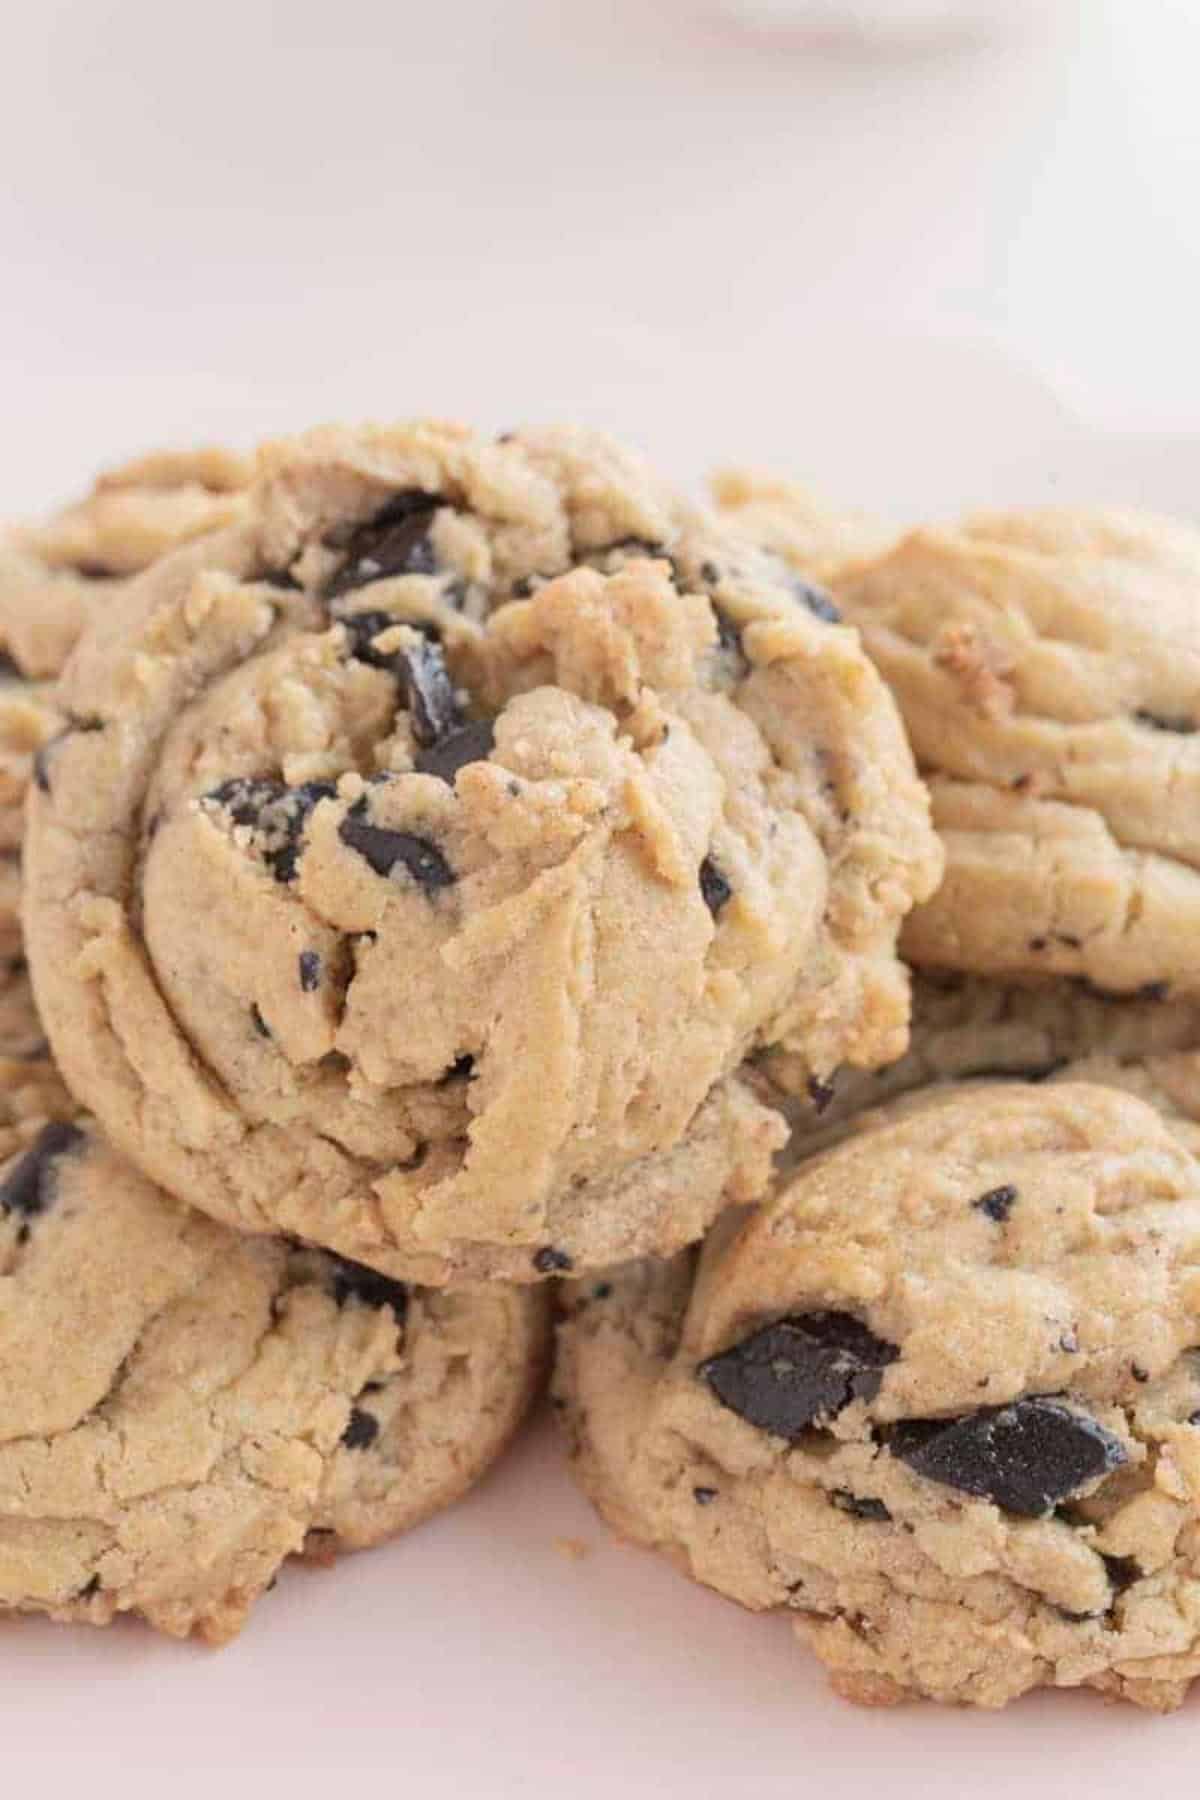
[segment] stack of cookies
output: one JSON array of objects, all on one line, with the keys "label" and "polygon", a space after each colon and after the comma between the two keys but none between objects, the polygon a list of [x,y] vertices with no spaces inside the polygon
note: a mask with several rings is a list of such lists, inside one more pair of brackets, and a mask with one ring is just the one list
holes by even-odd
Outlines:
[{"label": "stack of cookies", "polygon": [[86,502],[0,546],[0,633],[14,669],[0,708],[0,919],[9,966],[0,1011],[0,1607],[98,1623],[132,1610],[170,1632],[229,1637],[289,1555],[331,1556],[399,1532],[460,1495],[504,1449],[545,1370],[552,1294],[560,1310],[554,1395],[574,1471],[608,1520],[750,1608],[788,1610],[845,1695],[877,1704],[913,1694],[996,1706],[1035,1684],[1090,1685],[1159,1709],[1177,1704],[1200,1664],[1200,955],[1190,952],[1200,877],[1200,535],[1155,520],[1059,513],[984,519],[895,541],[869,519],[828,515],[787,484],[729,475],[702,510],[609,440],[571,429],[522,430],[492,441],[444,424],[313,432],[242,458],[149,458],[104,480]]}]

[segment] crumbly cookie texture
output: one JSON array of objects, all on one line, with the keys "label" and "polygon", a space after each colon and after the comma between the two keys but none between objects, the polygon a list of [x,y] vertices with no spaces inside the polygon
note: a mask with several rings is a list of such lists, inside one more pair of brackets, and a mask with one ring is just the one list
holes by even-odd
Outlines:
[{"label": "crumbly cookie texture", "polygon": [[833,582],[853,562],[882,555],[896,540],[897,533],[866,513],[834,507],[802,483],[756,470],[722,469],[714,475],[710,487],[722,517],[795,570],[823,582]]},{"label": "crumbly cookie texture", "polygon": [[48,747],[67,722],[57,709],[50,684],[0,677],[0,970],[22,954],[20,920],[21,858],[26,793]]},{"label": "crumbly cookie texture", "polygon": [[969,518],[959,529],[916,531],[872,564],[850,568],[834,584],[838,601],[900,703],[919,764],[930,778],[935,820],[948,851],[946,877],[932,901],[912,914],[903,941],[910,961],[998,976],[1049,973],[1085,976],[1104,988],[1127,992],[1164,980],[1179,988],[1200,989],[1200,722],[1200,532],[1181,523],[1129,513],[1050,510]]},{"label": "crumbly cookie texture", "polygon": [[102,474],[82,501],[69,505],[40,525],[17,527],[0,538],[0,648],[25,676],[40,680],[57,676],[90,617],[113,598],[121,583],[188,539],[228,526],[238,515],[253,466],[250,458],[210,446],[186,451],[157,451]]},{"label": "crumbly cookie texture", "polygon": [[324,432],[267,449],[245,524],[161,562],[95,623],[61,685],[72,729],[55,743],[30,817],[26,927],[40,1008],[68,1079],[128,1155],[164,1186],[234,1225],[295,1233],[409,1280],[536,1279],[637,1254],[668,1254],[698,1237],[722,1206],[761,1193],[783,1128],[736,1077],[747,1051],[780,1043],[815,1072],[894,1059],[907,1041],[908,978],[894,951],[899,920],[939,874],[939,852],[895,709],[853,634],[833,622],[826,597],[665,492],[636,457],[581,431],[526,432],[495,444],[448,425]]},{"label": "crumbly cookie texture", "polygon": [[754,1609],[788,1609],[846,1697],[875,1705],[915,1696],[996,1708],[1035,1686],[1089,1686],[1156,1710],[1179,1705],[1200,1664],[1200,1168],[1149,1107],[1131,1096],[1086,1085],[987,1085],[940,1100],[813,1159],[742,1225],[722,1221],[699,1258],[635,1264],[569,1287],[556,1382],[575,1471],[616,1529],[668,1552],[689,1574]]},{"label": "crumbly cookie texture", "polygon": [[[848,1122],[885,1102],[939,1084],[1004,1077],[1037,1082],[1051,1078],[1097,1080],[1145,1092],[1175,1114],[1186,1114],[1194,1090],[1196,1116],[1200,1118],[1200,1079],[1192,1078],[1192,1052],[1200,1051],[1200,999],[1155,987],[1136,996],[1114,996],[1072,978],[1032,978],[1020,984],[942,971],[915,974],[910,1049],[896,1062],[874,1073],[844,1069],[825,1084],[804,1084],[803,1073],[783,1051],[760,1057],[753,1074],[763,1098],[783,1111],[794,1128],[786,1159],[808,1155],[843,1131]],[[1163,1081],[1179,1098],[1168,1103]]]},{"label": "crumbly cookie texture", "polygon": [[322,1559],[393,1536],[458,1498],[501,1452],[522,1417],[544,1364],[547,1322],[542,1290],[504,1286],[442,1291],[409,1288],[353,1263],[283,1242],[240,1235],[171,1200],[134,1169],[72,1105],[47,1059],[0,1060],[0,1547],[0,1609],[105,1625],[120,1612],[137,1612],[163,1631],[221,1642],[234,1635],[287,1556],[306,1553]]}]

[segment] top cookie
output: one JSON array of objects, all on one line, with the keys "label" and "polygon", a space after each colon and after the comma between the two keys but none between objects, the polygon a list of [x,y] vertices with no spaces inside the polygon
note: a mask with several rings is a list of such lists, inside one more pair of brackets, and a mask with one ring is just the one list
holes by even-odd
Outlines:
[{"label": "top cookie", "polygon": [[1200,1367],[1200,1171],[1151,1109],[1136,1098],[1081,1084],[985,1086],[933,1101],[807,1163],[739,1228],[713,1232],[694,1274],[688,1258],[633,1265],[570,1289],[557,1378],[578,1474],[617,1527],[671,1551],[692,1574],[753,1608],[787,1608],[848,1697],[878,1704],[911,1694],[994,1707],[1037,1685],[1090,1686],[1155,1709],[1177,1705],[1200,1670]]},{"label": "top cookie", "polygon": [[757,1192],[781,1129],[732,1079],[749,1049],[778,1041],[820,1071],[887,1060],[905,1043],[908,983],[893,949],[900,917],[937,877],[938,853],[896,712],[853,634],[831,623],[825,598],[666,493],[636,459],[583,432],[530,432],[492,444],[450,426],[326,432],[266,450],[246,524],[159,564],[96,622],[62,685],[74,726],[43,761],[47,783],[31,813],[27,930],[40,1007],[68,1077],[126,1150],[168,1188],[244,1227],[286,1229],[413,1280],[531,1278],[690,1242],[724,1202]]},{"label": "top cookie", "polygon": [[1200,989],[1200,534],[1186,525],[1132,513],[1052,511],[974,517],[957,529],[916,531],[876,561],[844,570],[835,582],[836,596],[898,699],[918,761],[931,780],[935,818],[947,850],[947,875],[933,901],[912,915],[904,949],[913,962],[1002,976],[1033,972],[1084,975],[1101,987],[1125,993],[1161,981],[1188,993]]},{"label": "top cookie", "polygon": [[39,680],[57,675],[93,612],[111,599],[118,582],[141,571],[166,552],[195,537],[230,524],[236,516],[253,467],[251,460],[224,449],[209,447],[186,451],[157,451],[102,474],[85,500],[69,505],[41,525],[19,528],[0,539],[0,647],[24,675]]}]

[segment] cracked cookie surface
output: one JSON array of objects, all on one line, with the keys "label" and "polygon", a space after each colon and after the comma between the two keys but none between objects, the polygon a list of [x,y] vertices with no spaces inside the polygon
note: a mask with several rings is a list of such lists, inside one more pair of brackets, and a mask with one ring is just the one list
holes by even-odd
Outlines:
[{"label": "cracked cookie surface", "polygon": [[1030,973],[1084,975],[1103,988],[1129,992],[1164,979],[1177,988],[1200,989],[1200,962],[1193,950],[1200,925],[1200,532],[1189,526],[1135,513],[1050,510],[972,517],[957,529],[915,531],[875,562],[851,567],[834,581],[837,600],[898,699],[919,764],[931,783],[935,820],[947,851],[946,876],[934,899],[914,912],[904,934],[904,952],[914,962],[999,976]]},{"label": "cracked cookie surface", "polygon": [[134,1170],[72,1105],[48,1061],[0,1062],[0,1609],[105,1625],[119,1612],[137,1612],[163,1631],[221,1642],[234,1635],[287,1556],[365,1547],[401,1532],[460,1497],[504,1448],[534,1391],[544,1361],[546,1318],[541,1291],[506,1287],[433,1291],[398,1284],[354,1263],[275,1240],[242,1236],[173,1201]]},{"label": "cracked cookie surface", "polygon": [[556,1381],[577,1477],[618,1531],[667,1551],[689,1574],[756,1610],[787,1609],[846,1697],[880,1705],[912,1695],[996,1707],[1037,1685],[1090,1686],[1156,1710],[1179,1705],[1200,1663],[1200,1171],[1150,1108],[1124,1094],[1068,1083],[982,1087],[945,1097],[812,1160],[744,1223],[722,1221],[699,1257],[629,1265],[567,1288]]},{"label": "cracked cookie surface", "polygon": [[205,533],[226,527],[237,517],[252,468],[249,458],[214,447],[149,453],[101,475],[85,499],[65,507],[42,524],[13,528],[0,538],[0,648],[25,676],[40,680],[57,676],[88,621],[113,598],[122,583],[175,547]]},{"label": "cracked cookie surface", "polygon": [[762,1191],[781,1128],[736,1076],[749,1049],[780,1043],[815,1071],[887,1060],[904,1047],[909,995],[894,943],[901,916],[936,880],[939,858],[896,712],[853,635],[831,622],[825,597],[667,494],[639,462],[602,439],[570,430],[519,433],[497,444],[434,425],[353,433],[326,430],[266,451],[244,525],[158,564],[94,625],[61,685],[69,731],[53,745],[31,815],[27,931],[40,1008],[69,1079],[127,1153],[168,1189],[243,1228],[290,1231],[408,1279],[532,1279],[692,1242],[722,1206]]}]

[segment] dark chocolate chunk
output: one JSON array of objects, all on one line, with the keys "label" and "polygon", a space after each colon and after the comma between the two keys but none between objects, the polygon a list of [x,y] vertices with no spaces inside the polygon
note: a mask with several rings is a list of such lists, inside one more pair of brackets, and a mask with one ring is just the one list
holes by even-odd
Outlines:
[{"label": "dark chocolate chunk", "polygon": [[611,1296],[613,1290],[611,1282],[601,1282],[596,1284],[592,1291],[592,1297],[596,1299],[605,1299]]},{"label": "dark chocolate chunk", "polygon": [[396,869],[402,867],[427,894],[455,884],[456,877],[451,867],[434,844],[416,834],[371,824],[365,817],[365,801],[359,800],[341,822],[339,829],[340,840],[365,859],[375,873],[385,878],[392,878]]},{"label": "dark chocolate chunk", "polygon": [[1096,1420],[1052,1397],[1021,1398],[1005,1406],[986,1408],[952,1419],[907,1421],[894,1427],[888,1437],[888,1450],[921,1477],[991,1501],[1006,1510],[1032,1518],[1046,1515],[1060,1502],[1128,1460],[1121,1442]]},{"label": "dark chocolate chunk", "polygon": [[706,1506],[712,1503],[718,1496],[718,1490],[710,1486],[693,1486],[693,1498],[698,1505]]},{"label": "dark chocolate chunk", "polygon": [[972,1203],[973,1207],[985,1214],[988,1218],[997,1223],[1006,1222],[1018,1197],[1018,1189],[1010,1184],[1004,1184],[986,1192]]},{"label": "dark chocolate chunk", "polygon": [[870,1401],[880,1390],[883,1369],[899,1357],[898,1347],[876,1337],[860,1320],[848,1314],[824,1311],[786,1317],[756,1331],[732,1347],[700,1364],[697,1372],[724,1405],[759,1428],[793,1440],[814,1424],[833,1417],[856,1400]]},{"label": "dark chocolate chunk", "polygon": [[438,1086],[445,1086],[456,1080],[468,1080],[473,1073],[475,1058],[469,1054],[458,1057],[439,1079]]},{"label": "dark chocolate chunk", "polygon": [[390,1306],[399,1324],[404,1322],[408,1301],[406,1285],[362,1264],[330,1254],[329,1260],[333,1265],[332,1291],[335,1302],[340,1307],[352,1298],[376,1309]]},{"label": "dark chocolate chunk", "polygon": [[35,785],[42,793],[49,793],[51,764],[56,751],[71,736],[78,732],[97,732],[103,730],[103,721],[96,719],[79,719],[74,720],[40,746],[34,754],[32,767]]},{"label": "dark chocolate chunk", "polygon": [[553,1246],[548,1245],[540,1248],[532,1257],[533,1267],[540,1273],[549,1274],[570,1271],[573,1267],[573,1260],[569,1254]]},{"label": "dark chocolate chunk", "polygon": [[348,1422],[341,1437],[341,1445],[347,1449],[358,1450],[367,1449],[379,1435],[379,1422],[374,1415],[355,1406],[351,1411]]},{"label": "dark chocolate chunk", "polygon": [[413,761],[417,772],[434,776],[452,786],[460,769],[472,763],[486,759],[494,746],[494,735],[492,722],[485,720],[471,722],[451,732],[439,742],[419,751]]},{"label": "dark chocolate chunk", "polygon": [[823,1080],[814,1075],[808,1078],[806,1086],[809,1097],[812,1102],[815,1112],[819,1115],[825,1112],[835,1099],[835,1086],[833,1082]]},{"label": "dark chocolate chunk", "polygon": [[269,1040],[273,1035],[256,1003],[252,1005],[250,1010],[253,1025],[256,1032],[261,1038]]},{"label": "dark chocolate chunk", "polygon": [[711,586],[717,584],[721,578],[721,572],[718,565],[710,560],[703,562],[700,566],[700,577],[702,581]]},{"label": "dark chocolate chunk", "polygon": [[55,1120],[45,1125],[32,1145],[10,1168],[0,1183],[0,1210],[28,1220],[45,1212],[55,1199],[55,1165],[58,1158],[82,1145],[86,1135],[76,1126]]},{"label": "dark chocolate chunk", "polygon": [[1136,1362],[1132,1362],[1130,1366],[1130,1372],[1134,1381],[1140,1384],[1145,1384],[1150,1380],[1149,1371]]},{"label": "dark chocolate chunk", "polygon": [[876,1522],[891,1522],[892,1515],[884,1502],[876,1497],[856,1495],[848,1490],[838,1489],[830,1491],[831,1503],[841,1510],[861,1519]]},{"label": "dark chocolate chunk", "polygon": [[283,591],[299,591],[302,585],[292,574],[289,569],[272,569],[260,574],[257,579],[267,585]]},{"label": "dark chocolate chunk", "polygon": [[717,628],[718,646],[721,651],[735,658],[743,671],[749,667],[748,662],[743,653],[741,629],[720,606],[713,607]]},{"label": "dark chocolate chunk", "polygon": [[1138,709],[1134,714],[1135,721],[1161,732],[1182,735],[1190,735],[1195,733],[1198,727],[1195,719],[1187,714],[1164,715],[1145,709]]},{"label": "dark chocolate chunk", "polygon": [[344,562],[325,590],[330,599],[385,577],[412,574],[432,574],[437,564],[430,533],[437,511],[446,503],[441,497],[415,489],[395,495],[373,518],[355,527],[337,547],[345,550]]},{"label": "dark chocolate chunk", "polygon": [[338,622],[345,628],[349,641],[350,654],[354,659],[389,673],[395,673],[397,656],[395,651],[387,652],[376,648],[374,640],[385,632],[393,629],[403,621],[393,614],[378,610],[367,610],[338,617]]},{"label": "dark chocolate chunk", "polygon": [[94,1574],[74,1598],[79,1601],[86,1601],[98,1594],[101,1588],[101,1582],[98,1574]]},{"label": "dark chocolate chunk", "polygon": [[1129,1556],[1118,1556],[1101,1553],[1101,1559],[1105,1567],[1114,1594],[1122,1592],[1142,1578],[1144,1572],[1136,1559]]},{"label": "dark chocolate chunk", "polygon": [[270,777],[235,777],[221,784],[204,797],[226,809],[235,824],[252,828],[259,835],[264,862],[278,881],[288,883],[294,879],[309,817],[320,800],[334,797],[336,789],[332,783],[316,781],[292,787]]},{"label": "dark chocolate chunk", "polygon": [[793,598],[817,618],[827,623],[840,623],[842,615],[828,592],[798,576],[790,576],[788,585]]},{"label": "dark chocolate chunk", "polygon": [[711,856],[705,856],[699,867],[699,885],[703,900],[714,919],[718,917],[722,909],[732,897],[733,889],[721,870]]},{"label": "dark chocolate chunk", "polygon": [[423,749],[432,746],[460,728],[463,722],[455,691],[439,644],[427,639],[398,653],[397,668],[403,685],[415,740]]},{"label": "dark chocolate chunk", "polygon": [[322,958],[316,951],[301,951],[298,958],[299,980],[302,991],[309,993],[316,991],[320,985],[322,977]]}]

